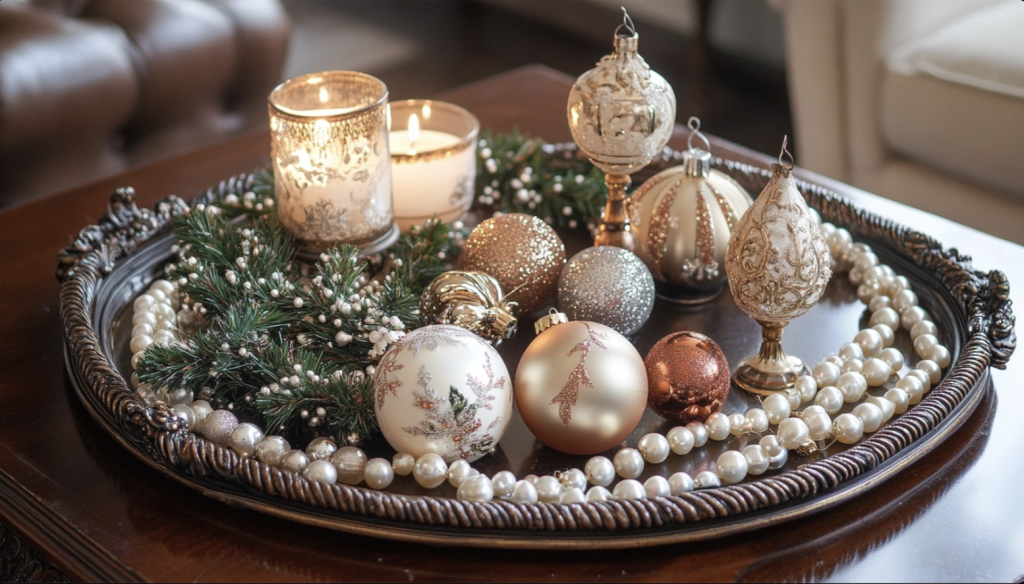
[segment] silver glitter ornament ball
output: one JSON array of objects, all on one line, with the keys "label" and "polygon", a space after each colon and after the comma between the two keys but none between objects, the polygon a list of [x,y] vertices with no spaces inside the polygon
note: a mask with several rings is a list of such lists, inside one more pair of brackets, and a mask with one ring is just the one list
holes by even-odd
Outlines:
[{"label": "silver glitter ornament ball", "polygon": [[216,410],[207,416],[202,427],[204,437],[219,446],[226,447],[230,445],[231,434],[239,424],[237,417],[231,412],[227,410]]},{"label": "silver glitter ornament ball", "polygon": [[631,252],[618,247],[602,246],[588,248],[578,253],[564,266],[559,280],[558,297],[561,310],[572,320],[583,320],[601,323],[624,335],[631,335],[641,328],[652,312],[655,296],[654,280],[649,270],[641,260]]}]

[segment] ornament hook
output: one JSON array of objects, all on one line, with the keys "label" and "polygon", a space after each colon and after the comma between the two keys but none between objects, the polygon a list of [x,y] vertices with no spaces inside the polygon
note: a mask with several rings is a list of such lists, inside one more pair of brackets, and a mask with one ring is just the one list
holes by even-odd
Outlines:
[{"label": "ornament hook", "polygon": [[[780,166],[787,167],[791,169],[795,163],[793,156],[787,149],[788,139],[788,135],[784,135],[782,146],[779,154],[778,159]],[[784,156],[788,158],[789,162],[787,163],[783,160]]]},{"label": "ornament hook", "polygon": [[[629,15],[625,7],[621,7],[623,14],[623,23],[617,27],[615,33],[617,36],[628,37],[632,37],[636,35],[636,30],[634,24]],[[628,34],[623,34],[619,32],[624,26],[628,32]]]},{"label": "ornament hook", "polygon": [[700,131],[701,122],[698,117],[692,116],[687,120],[687,125],[691,131],[691,132],[687,140],[687,145],[688,149],[694,149],[693,140],[696,137],[702,140],[706,146],[706,150],[710,152],[711,147],[709,139]]}]

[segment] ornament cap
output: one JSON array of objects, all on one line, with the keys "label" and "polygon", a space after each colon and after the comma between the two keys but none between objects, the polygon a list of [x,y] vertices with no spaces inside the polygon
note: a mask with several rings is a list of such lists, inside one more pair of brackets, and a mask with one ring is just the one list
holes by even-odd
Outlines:
[{"label": "ornament cap", "polygon": [[[706,178],[710,175],[711,165],[710,140],[700,131],[700,119],[692,115],[688,120],[687,125],[691,131],[687,141],[688,149],[682,153],[682,165],[687,176],[695,178]],[[704,149],[694,146],[694,139],[703,140],[705,147]]]},{"label": "ornament cap", "polygon": [[567,315],[552,308],[549,313],[535,322],[535,331],[537,335],[554,326],[569,322]]}]

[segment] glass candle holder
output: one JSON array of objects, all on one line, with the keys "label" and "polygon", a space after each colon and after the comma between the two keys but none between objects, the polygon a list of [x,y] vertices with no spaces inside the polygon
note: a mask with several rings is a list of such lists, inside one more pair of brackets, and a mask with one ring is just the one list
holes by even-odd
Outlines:
[{"label": "glass candle holder", "polygon": [[435,216],[444,221],[453,221],[464,215],[472,203],[476,170],[476,150],[479,122],[473,114],[463,108],[449,103],[427,100],[407,100],[390,103],[391,130],[390,135],[395,219],[402,232]]},{"label": "glass candle holder", "polygon": [[345,71],[331,71],[305,75],[284,82],[271,92],[269,99],[272,156],[279,217],[283,225],[293,232],[305,251],[318,253],[339,244],[355,244],[366,254],[382,250],[397,238],[398,230],[394,223],[391,190],[392,185],[387,130],[387,112],[388,90],[383,82],[367,74]]}]

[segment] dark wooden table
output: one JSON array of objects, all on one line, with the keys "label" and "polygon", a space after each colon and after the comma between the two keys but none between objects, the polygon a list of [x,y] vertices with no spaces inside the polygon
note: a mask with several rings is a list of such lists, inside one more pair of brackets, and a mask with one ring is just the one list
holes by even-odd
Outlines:
[{"label": "dark wooden table", "polygon": [[[54,258],[81,228],[97,221],[113,188],[131,184],[147,207],[171,192],[187,198],[226,177],[268,163],[269,136],[260,133],[0,213],[0,524],[0,573],[19,567],[43,576],[55,576],[54,568],[72,579],[189,581],[226,580],[288,581],[299,580],[766,580],[1011,581],[1024,575],[1024,498],[1017,489],[1024,476],[1024,358],[1017,356],[1006,371],[993,371],[993,387],[969,421],[941,446],[879,488],[816,516],[746,534],[704,543],[610,552],[532,552],[428,547],[359,537],[295,524],[220,504],[166,479],[125,452],[94,423],[77,400],[64,369]],[[473,110],[487,129],[519,129],[556,141],[570,139],[563,110],[571,79],[544,67],[528,67],[438,96]],[[1024,287],[1024,248],[809,173],[803,173],[870,209],[926,232],[974,257],[976,268],[1004,270],[1012,284]],[[764,165],[769,158],[715,139],[715,153]]]}]

